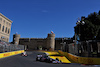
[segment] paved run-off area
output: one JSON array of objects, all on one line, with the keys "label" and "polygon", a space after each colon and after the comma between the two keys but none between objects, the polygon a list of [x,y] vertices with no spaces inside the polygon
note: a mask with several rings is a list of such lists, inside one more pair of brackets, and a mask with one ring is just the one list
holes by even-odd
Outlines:
[{"label": "paved run-off area", "polygon": [[[72,63],[64,56],[50,56],[50,58],[55,59],[57,58],[64,63]],[[48,51],[44,51],[46,54],[51,55],[55,55],[59,54],[59,53],[55,51],[56,52]]]}]

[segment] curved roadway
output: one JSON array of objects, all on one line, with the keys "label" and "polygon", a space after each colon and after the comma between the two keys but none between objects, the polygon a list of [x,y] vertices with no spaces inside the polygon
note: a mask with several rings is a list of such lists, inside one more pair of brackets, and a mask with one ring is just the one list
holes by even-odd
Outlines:
[{"label": "curved roadway", "polygon": [[37,54],[41,53],[42,52],[33,51],[29,51],[27,52],[28,56],[26,57],[22,57],[21,55],[17,55],[13,56],[0,59],[0,67],[85,67],[87,66],[83,66],[74,64],[55,64],[43,62],[36,61],[35,59]]}]

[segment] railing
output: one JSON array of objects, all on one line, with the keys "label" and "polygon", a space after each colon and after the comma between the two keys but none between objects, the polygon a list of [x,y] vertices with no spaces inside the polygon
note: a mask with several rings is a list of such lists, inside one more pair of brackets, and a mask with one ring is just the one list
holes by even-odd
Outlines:
[{"label": "railing", "polygon": [[1,41],[0,39],[0,51],[1,53],[6,52],[16,51],[19,50],[24,50],[24,46],[23,45],[19,45],[11,44],[7,42]]},{"label": "railing", "polygon": [[[90,40],[92,41],[83,41],[76,43],[78,44],[73,43],[67,44],[65,45],[62,51],[70,53],[78,56],[85,57],[100,57],[100,41],[96,41]],[[65,49],[65,47],[66,47],[66,48]]]}]

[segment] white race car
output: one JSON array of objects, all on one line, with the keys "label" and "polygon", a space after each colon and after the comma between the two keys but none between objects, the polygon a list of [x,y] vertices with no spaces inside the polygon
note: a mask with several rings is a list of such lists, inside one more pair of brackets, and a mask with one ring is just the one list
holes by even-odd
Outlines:
[{"label": "white race car", "polygon": [[28,53],[24,52],[20,55],[23,56],[27,56],[27,54]]},{"label": "white race car", "polygon": [[61,64],[62,62],[58,60],[60,59],[57,58],[55,59],[53,59],[52,63],[55,64]]}]

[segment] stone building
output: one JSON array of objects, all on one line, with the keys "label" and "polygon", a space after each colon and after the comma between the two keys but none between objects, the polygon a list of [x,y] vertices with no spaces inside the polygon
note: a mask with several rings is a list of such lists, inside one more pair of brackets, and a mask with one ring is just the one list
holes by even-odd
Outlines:
[{"label": "stone building", "polygon": [[49,33],[47,36],[47,38],[20,38],[20,35],[18,34],[14,34],[13,37],[13,43],[18,45],[19,44],[26,46],[25,47],[25,51],[26,49],[33,50],[46,50],[44,49],[53,50],[64,50],[68,47],[66,45],[65,47],[62,43],[66,42],[66,44],[68,44],[72,42],[73,42],[73,41],[67,38],[55,38],[55,34],[53,33]]},{"label": "stone building", "polygon": [[6,17],[2,14],[0,12],[0,40],[7,42],[9,42],[9,39],[11,27],[12,21]]},{"label": "stone building", "polygon": [[19,44],[19,41],[20,35],[16,33],[16,34],[13,35],[13,43],[17,45]]},{"label": "stone building", "polygon": [[40,50],[48,49],[49,50],[54,50],[55,48],[55,34],[53,33],[49,33],[47,37],[48,38],[20,38],[20,35],[18,34],[14,34],[13,37],[13,43],[19,45],[17,44],[25,45],[25,49],[35,50],[39,49]]},{"label": "stone building", "polygon": [[46,48],[46,38],[20,38],[19,40],[19,44],[24,45],[25,45],[25,49],[35,50],[40,49],[41,50]]}]

